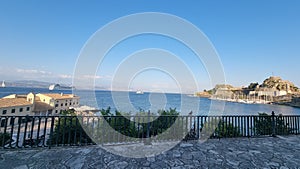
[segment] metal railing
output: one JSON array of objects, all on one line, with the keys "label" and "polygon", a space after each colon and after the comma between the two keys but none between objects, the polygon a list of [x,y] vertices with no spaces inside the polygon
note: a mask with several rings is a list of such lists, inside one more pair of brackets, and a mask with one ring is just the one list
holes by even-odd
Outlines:
[{"label": "metal railing", "polygon": [[275,115],[274,112],[270,115],[240,116],[149,116],[57,116],[0,116],[0,146],[4,148],[48,147],[55,146],[75,146],[95,144],[112,144],[142,142],[145,143],[164,141],[215,138],[242,137],[269,136],[296,134],[300,134],[300,116],[294,115]]}]

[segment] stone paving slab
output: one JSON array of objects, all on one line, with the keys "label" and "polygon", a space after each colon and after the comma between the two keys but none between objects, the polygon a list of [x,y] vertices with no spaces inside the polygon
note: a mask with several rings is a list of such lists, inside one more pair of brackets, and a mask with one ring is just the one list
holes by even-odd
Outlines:
[{"label": "stone paving slab", "polygon": [[[119,156],[111,153],[98,146],[72,147],[57,147],[50,149],[43,148],[23,149],[15,149],[11,150],[5,149],[0,150],[0,168],[7,169],[13,168],[20,169],[29,169],[27,168],[39,169],[43,168],[64,169],[72,168],[76,169],[87,168],[128,168],[132,169],[139,168],[170,168],[174,169],[193,168],[278,168],[282,169],[291,168],[300,168],[300,136],[290,136],[288,137],[279,137],[249,138],[215,139],[207,140],[206,142],[194,141],[182,142],[175,147],[167,151],[155,156],[149,156],[142,158],[131,158]],[[131,145],[126,147],[122,146],[123,149],[129,150],[135,146]],[[152,149],[160,146],[152,145]]]}]

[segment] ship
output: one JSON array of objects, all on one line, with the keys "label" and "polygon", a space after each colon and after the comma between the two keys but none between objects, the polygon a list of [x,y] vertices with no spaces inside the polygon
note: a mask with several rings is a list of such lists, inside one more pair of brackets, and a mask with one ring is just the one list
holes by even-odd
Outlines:
[{"label": "ship", "polygon": [[59,84],[52,84],[49,86],[49,90],[71,90],[75,88],[72,86],[62,86]]},{"label": "ship", "polygon": [[4,79],[1,85],[2,88],[5,88],[6,86]]},{"label": "ship", "polygon": [[136,93],[137,94],[143,94],[145,93],[141,90],[137,90]]}]

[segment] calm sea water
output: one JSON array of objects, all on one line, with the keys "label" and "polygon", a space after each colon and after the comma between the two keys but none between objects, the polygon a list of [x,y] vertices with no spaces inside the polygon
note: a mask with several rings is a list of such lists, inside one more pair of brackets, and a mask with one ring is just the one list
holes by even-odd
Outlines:
[{"label": "calm sea water", "polygon": [[[134,113],[140,110],[155,112],[159,109],[164,109],[175,108],[183,114],[187,114],[191,111],[193,111],[193,115],[255,115],[259,112],[265,112],[269,114],[273,111],[277,114],[296,115],[300,115],[300,108],[296,108],[287,106],[275,105],[253,104],[233,103],[231,102],[215,101],[205,98],[191,97],[187,95],[183,94],[171,94],[151,93],[137,94],[134,92],[122,92],[100,91],[81,91],[77,90],[73,92],[81,97],[80,101],[81,105],[86,105],[96,107],[100,109],[109,107],[113,110],[117,109],[124,112],[129,112]],[[48,89],[38,88],[27,88],[8,87],[4,88],[0,88],[0,98],[12,94],[28,94],[29,92],[40,93],[72,93],[72,90],[59,90],[49,91]]]}]

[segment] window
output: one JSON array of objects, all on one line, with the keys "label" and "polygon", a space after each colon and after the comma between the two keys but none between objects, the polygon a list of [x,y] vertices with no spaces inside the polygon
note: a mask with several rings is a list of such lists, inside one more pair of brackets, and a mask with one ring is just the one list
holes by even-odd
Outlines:
[{"label": "window", "polygon": [[20,107],[19,112],[23,112],[23,108],[21,108]]},{"label": "window", "polygon": [[63,103],[61,103],[61,106],[63,106]]},{"label": "window", "polygon": [[55,107],[58,107],[58,104],[55,104]]},{"label": "window", "polygon": [[6,114],[7,112],[7,110],[3,110],[2,114]]},{"label": "window", "polygon": [[15,113],[15,109],[13,109],[12,108],[11,113]]},{"label": "window", "polygon": [[70,105],[72,105],[71,101],[69,104]]},{"label": "window", "polygon": [[30,109],[30,107],[28,107],[27,106],[26,111],[29,111]]},{"label": "window", "polygon": [[67,103],[65,103],[65,106],[67,106]]},{"label": "window", "polygon": [[55,110],[56,115],[58,112],[58,110]]}]

